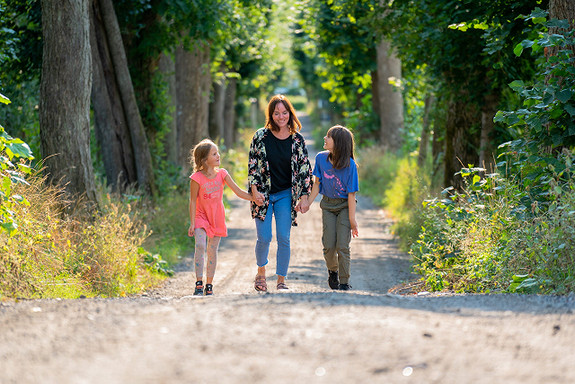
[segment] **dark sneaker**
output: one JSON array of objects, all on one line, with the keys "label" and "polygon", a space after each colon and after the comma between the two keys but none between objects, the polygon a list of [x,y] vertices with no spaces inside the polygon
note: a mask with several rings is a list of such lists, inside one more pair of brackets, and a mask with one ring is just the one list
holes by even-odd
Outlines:
[{"label": "dark sneaker", "polygon": [[328,270],[329,275],[328,282],[330,288],[335,290],[339,288],[339,284],[338,271],[334,271]]},{"label": "dark sneaker", "polygon": [[349,290],[353,287],[349,284],[339,284],[339,290]]},{"label": "dark sneaker", "polygon": [[204,289],[203,285],[203,281],[197,281],[195,284],[195,288],[194,295],[203,295],[204,293],[203,294]]},{"label": "dark sneaker", "polygon": [[211,284],[206,284],[205,288],[205,292],[204,293],[206,296],[211,295],[213,295],[213,285]]}]

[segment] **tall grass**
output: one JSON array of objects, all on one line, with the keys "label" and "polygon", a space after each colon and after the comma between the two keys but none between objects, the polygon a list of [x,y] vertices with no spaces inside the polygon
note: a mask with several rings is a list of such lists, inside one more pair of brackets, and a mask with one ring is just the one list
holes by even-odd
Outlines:
[{"label": "tall grass", "polygon": [[389,152],[385,152],[379,147],[367,147],[358,151],[359,159],[360,193],[371,197],[375,204],[386,209],[387,213],[394,219],[392,231],[397,236],[401,250],[407,251],[417,239],[422,223],[421,209],[422,210],[421,202],[429,197],[431,184],[429,166],[419,170],[416,160],[411,157],[401,158]]},{"label": "tall grass", "polygon": [[121,296],[139,292],[160,282],[164,276],[151,270],[143,261],[147,253],[140,248],[147,235],[147,230],[138,217],[135,202],[114,201],[111,196],[104,196],[105,203],[101,211],[94,212],[79,203],[73,207],[65,200],[61,189],[46,187],[43,179],[34,175],[28,179],[29,185],[19,184],[15,186],[15,192],[27,198],[31,205],[15,206],[15,215],[18,219],[19,229],[12,237],[5,231],[0,232],[0,297],[50,298],[54,297],[67,298],[102,296]]}]

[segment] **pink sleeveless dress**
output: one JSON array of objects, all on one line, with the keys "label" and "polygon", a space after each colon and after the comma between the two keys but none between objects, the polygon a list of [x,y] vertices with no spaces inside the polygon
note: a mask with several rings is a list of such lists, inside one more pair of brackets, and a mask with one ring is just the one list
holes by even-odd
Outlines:
[{"label": "pink sleeveless dress", "polygon": [[213,236],[223,237],[227,237],[227,229],[225,219],[225,208],[223,202],[223,190],[225,182],[224,180],[228,173],[225,169],[220,168],[217,173],[216,177],[210,179],[200,172],[193,173],[190,178],[198,183],[200,187],[198,193],[196,204],[195,228],[203,228],[206,232],[208,237],[215,237]]}]

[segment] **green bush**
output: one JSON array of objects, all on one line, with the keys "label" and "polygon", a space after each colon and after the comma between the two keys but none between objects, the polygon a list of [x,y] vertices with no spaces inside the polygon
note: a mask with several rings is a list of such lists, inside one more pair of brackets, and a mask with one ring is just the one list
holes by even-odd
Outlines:
[{"label": "green bush", "polygon": [[0,233],[0,246],[2,253],[0,260],[0,296],[34,298],[49,298],[53,297],[74,298],[82,296],[122,296],[139,292],[157,284],[165,277],[163,273],[151,270],[145,263],[140,248],[147,235],[147,231],[136,208],[141,209],[137,200],[114,200],[109,196],[99,212],[92,212],[79,204],[72,210],[62,198],[63,190],[46,186],[43,179],[37,175],[28,177],[28,184],[17,184],[15,192],[26,197],[30,204],[15,206],[14,213],[20,224],[18,231],[11,236],[5,231]]},{"label": "green bush", "polygon": [[[482,170],[464,170],[463,175],[472,178],[468,188],[463,195],[446,189],[444,198],[425,201],[424,222],[419,239],[410,251],[415,263],[414,270],[422,275],[426,290],[452,290],[460,292],[512,292],[565,294],[575,290],[575,182],[565,184],[562,180],[564,173],[549,173],[545,180],[551,187],[551,192],[545,196],[546,205],[527,199],[514,180],[503,178],[495,174],[482,178],[474,173]],[[561,155],[561,159],[569,166],[564,171],[569,173],[573,159],[572,155]],[[529,206],[524,205],[525,200],[531,202]],[[558,188],[560,182],[564,187]]]}]

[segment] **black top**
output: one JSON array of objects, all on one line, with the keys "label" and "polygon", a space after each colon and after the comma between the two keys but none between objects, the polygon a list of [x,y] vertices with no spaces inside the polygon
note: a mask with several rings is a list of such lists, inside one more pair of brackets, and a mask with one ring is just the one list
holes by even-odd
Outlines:
[{"label": "black top", "polygon": [[271,182],[271,192],[273,194],[288,189],[292,188],[291,162],[292,150],[292,144],[293,140],[291,135],[287,138],[283,140],[276,138],[271,131],[265,135],[264,140],[267,160],[270,168]]}]

